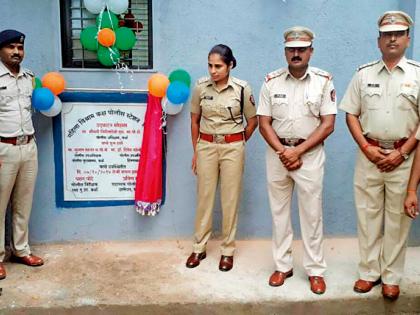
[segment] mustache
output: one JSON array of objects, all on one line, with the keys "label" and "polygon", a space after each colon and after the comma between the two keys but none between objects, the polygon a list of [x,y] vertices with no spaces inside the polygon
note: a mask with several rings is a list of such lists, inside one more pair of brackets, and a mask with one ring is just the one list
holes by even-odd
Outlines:
[{"label": "mustache", "polygon": [[18,57],[16,58],[20,58],[22,57],[18,54],[15,54],[11,56],[13,58]]},{"label": "mustache", "polygon": [[291,61],[302,61],[302,60],[299,56],[296,56],[292,57]]}]

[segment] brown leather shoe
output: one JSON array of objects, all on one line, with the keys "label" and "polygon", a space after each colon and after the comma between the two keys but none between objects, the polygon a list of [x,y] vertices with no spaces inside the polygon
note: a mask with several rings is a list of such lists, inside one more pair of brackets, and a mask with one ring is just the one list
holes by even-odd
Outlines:
[{"label": "brown leather shoe", "polygon": [[231,270],[233,266],[233,256],[226,256],[222,255],[219,264],[219,270],[225,272]]},{"label": "brown leather shoe", "polygon": [[269,280],[269,285],[275,287],[283,285],[285,279],[293,276],[293,269],[290,270],[286,272],[275,271],[270,277]]},{"label": "brown leather shoe", "polygon": [[323,277],[321,276],[309,276],[310,287],[312,292],[316,294],[321,294],[325,293],[326,289],[326,284]]},{"label": "brown leather shoe", "polygon": [[390,300],[394,300],[398,299],[400,291],[398,285],[394,285],[382,284],[382,293],[383,297]]},{"label": "brown leather shoe", "polygon": [[0,262],[0,280],[5,279],[6,277],[6,271],[4,266],[3,263]]},{"label": "brown leather shoe", "polygon": [[201,252],[203,253],[192,253],[188,258],[186,263],[186,267],[189,268],[193,268],[197,267],[200,263],[200,261],[206,258],[206,252]]},{"label": "brown leather shoe", "polygon": [[27,265],[33,267],[42,266],[44,263],[43,259],[37,256],[30,254],[31,255],[23,256],[24,257],[12,256],[10,260],[10,261]]},{"label": "brown leather shoe", "polygon": [[375,280],[377,281],[369,281],[361,279],[360,279],[355,282],[353,290],[358,293],[366,293],[370,291],[373,287],[380,284],[381,283],[381,279]]}]

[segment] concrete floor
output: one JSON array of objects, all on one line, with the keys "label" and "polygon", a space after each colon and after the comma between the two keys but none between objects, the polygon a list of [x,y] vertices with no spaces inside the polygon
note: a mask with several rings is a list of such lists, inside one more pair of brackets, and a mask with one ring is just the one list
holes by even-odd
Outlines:
[{"label": "concrete floor", "polygon": [[0,314],[55,314],[81,314],[85,315],[102,314],[312,314],[420,314],[420,247],[410,247],[407,252],[405,275],[401,288],[401,298],[395,302],[383,301],[379,286],[366,294],[353,293],[352,286],[357,276],[356,271],[358,256],[357,241],[353,239],[326,239],[325,246],[328,265],[327,292],[321,296],[313,294],[301,265],[302,257],[302,244],[299,240],[294,243],[294,276],[286,281],[283,286],[276,288],[268,286],[268,279],[273,270],[270,240],[254,240],[238,241],[234,267],[230,272],[225,273],[218,270],[219,252],[219,241],[210,241],[206,258],[196,269],[186,269],[185,262],[191,250],[191,242],[184,240],[55,244],[33,246],[34,253],[44,257],[46,264],[41,267],[34,268],[6,262],[7,278],[1,281]]}]

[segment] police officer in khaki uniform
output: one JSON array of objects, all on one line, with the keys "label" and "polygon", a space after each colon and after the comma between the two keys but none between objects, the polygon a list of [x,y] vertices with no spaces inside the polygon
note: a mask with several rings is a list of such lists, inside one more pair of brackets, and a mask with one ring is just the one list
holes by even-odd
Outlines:
[{"label": "police officer in khaki uniform", "polygon": [[363,294],[382,281],[382,293],[385,298],[397,299],[399,295],[399,285],[403,272],[406,243],[411,223],[411,219],[404,215],[404,199],[413,158],[410,154],[416,145],[415,134],[419,121],[420,64],[405,58],[404,53],[410,42],[409,29],[413,20],[405,13],[400,11],[389,11],[380,17],[378,23],[379,29],[378,46],[382,54],[382,59],[360,67],[354,76],[339,107],[346,112],[346,121],[352,135],[360,149],[357,158],[354,179],[355,200],[358,217],[358,231],[360,258],[359,269],[359,280],[355,282],[354,290]]},{"label": "police officer in khaki uniform", "polygon": [[[419,214],[417,191],[418,185],[420,181],[420,146],[418,145],[416,150],[408,184],[407,191],[407,195],[405,200],[404,205],[405,214],[412,219],[415,219]],[[420,127],[416,133],[415,138],[420,141]]]},{"label": "police officer in khaki uniform", "polygon": [[34,77],[32,72],[19,66],[24,56],[24,34],[14,30],[0,31],[0,279],[5,279],[6,273],[3,263],[5,255],[4,243],[5,235],[5,216],[7,206],[10,198],[12,207],[12,238],[13,260],[31,266],[38,266],[43,264],[42,258],[32,255],[28,243],[28,224],[31,211],[33,195],[37,172],[37,148],[34,139],[34,130],[31,117],[31,97],[33,89]]},{"label": "police officer in khaki uniform", "polygon": [[[208,69],[210,77],[200,79],[195,86],[191,102],[191,130],[194,155],[192,162],[192,168],[197,177],[197,200],[196,219],[193,250],[186,263],[186,267],[193,268],[199,265],[200,261],[206,257],[206,245],[210,237],[212,228],[212,213],[217,184],[220,177],[220,187],[223,218],[222,231],[221,256],[219,267],[220,271],[229,271],[233,266],[233,256],[235,248],[235,236],[237,224],[245,154],[245,143],[251,136],[257,126],[256,110],[250,85],[230,75],[230,70],[236,66],[236,61],[230,48],[226,45],[218,44],[211,49],[208,56]],[[244,128],[244,116],[247,124]]]},{"label": "police officer in khaki uniform", "polygon": [[273,219],[273,256],[276,269],[269,279],[270,286],[281,286],[286,278],[293,275],[292,248],[293,234],[290,215],[292,194],[295,183],[297,187],[300,220],[304,250],[303,265],[309,277],[311,290],[317,294],[325,293],[326,287],[323,276],[326,266],[323,250],[322,195],[325,156],[323,142],[334,130],[335,116],[337,112],[334,89],[331,74],[308,65],[313,52],[312,44],[314,35],[310,29],[297,26],[284,31],[285,55],[289,67],[277,70],[267,75],[261,89],[257,114],[259,118],[260,131],[267,143],[266,162],[269,200]]}]

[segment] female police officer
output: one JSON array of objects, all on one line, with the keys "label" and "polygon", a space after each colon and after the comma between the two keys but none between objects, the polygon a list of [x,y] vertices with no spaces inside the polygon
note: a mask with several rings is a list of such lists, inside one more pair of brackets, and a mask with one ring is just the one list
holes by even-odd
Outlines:
[{"label": "female police officer", "polygon": [[[233,266],[233,255],[235,247],[235,236],[237,223],[239,200],[242,183],[242,177],[244,165],[245,141],[249,139],[257,126],[256,110],[251,88],[246,82],[230,76],[230,70],[236,66],[236,61],[231,50],[228,46],[220,44],[213,47],[208,54],[208,69],[210,77],[199,79],[195,86],[191,102],[191,130],[194,153],[192,161],[192,170],[197,176],[197,193],[198,193],[193,251],[186,263],[187,268],[193,268],[199,265],[201,260],[206,257],[206,245],[211,235],[212,223],[212,213],[217,183],[220,175],[220,186],[223,217],[221,252],[222,256],[219,265],[220,271],[229,271]],[[244,115],[246,120],[246,128],[243,122]]]}]

